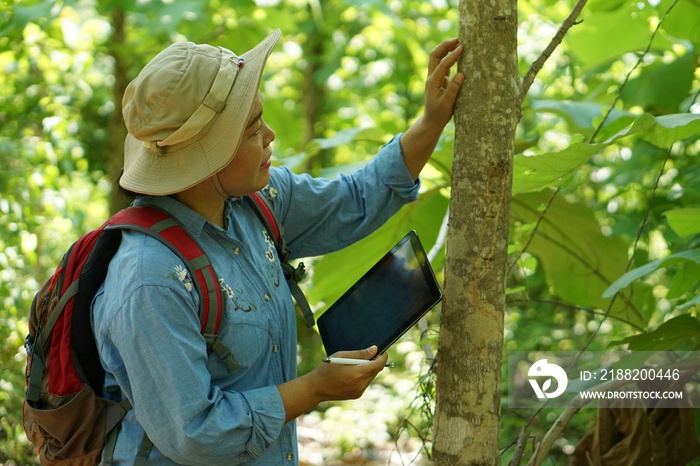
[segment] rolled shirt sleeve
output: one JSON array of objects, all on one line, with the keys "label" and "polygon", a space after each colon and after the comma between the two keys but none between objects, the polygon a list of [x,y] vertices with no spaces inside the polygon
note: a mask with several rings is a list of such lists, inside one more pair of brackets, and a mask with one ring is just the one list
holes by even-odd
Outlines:
[{"label": "rolled shirt sleeve", "polygon": [[302,175],[294,175],[286,169],[275,169],[270,183],[280,194],[275,206],[276,212],[285,229],[285,237],[294,258],[320,255],[343,248],[367,236],[383,224],[404,205],[418,198],[420,181],[412,179],[404,163],[400,145],[400,134],[383,146],[377,155],[363,167],[350,175],[340,175],[332,180]]}]

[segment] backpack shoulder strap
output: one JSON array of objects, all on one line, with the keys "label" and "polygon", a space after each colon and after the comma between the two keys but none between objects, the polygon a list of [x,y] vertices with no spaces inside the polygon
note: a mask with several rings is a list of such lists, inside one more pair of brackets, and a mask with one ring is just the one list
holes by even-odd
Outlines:
[{"label": "backpack shoulder strap", "polygon": [[283,228],[276,219],[272,207],[266,197],[257,192],[255,192],[245,197],[251,205],[273,240],[281,263],[285,278],[289,286],[291,292],[304,317],[307,328],[313,327],[315,323],[314,317],[310,307],[298,283],[303,277],[305,273],[305,268],[303,262],[299,263],[295,269],[289,262],[289,258],[291,254],[284,239]]},{"label": "backpack shoulder strap", "polygon": [[205,339],[210,350],[214,352],[226,365],[229,372],[233,372],[239,365],[235,360],[231,352],[218,337],[219,330],[223,314],[223,301],[217,277],[209,258],[197,243],[186,231],[180,223],[163,210],[149,206],[135,206],[122,210],[109,219],[104,230],[124,229],[138,231],[153,237],[165,245],[182,260],[190,275],[200,299],[199,316],[201,323],[200,330]]}]

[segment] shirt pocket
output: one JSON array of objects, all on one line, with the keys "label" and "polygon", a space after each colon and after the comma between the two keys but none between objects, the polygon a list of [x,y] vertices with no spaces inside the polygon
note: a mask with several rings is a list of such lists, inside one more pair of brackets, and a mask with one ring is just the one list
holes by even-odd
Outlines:
[{"label": "shirt pocket", "polygon": [[213,353],[209,355],[208,367],[212,377],[212,383],[224,389],[233,388],[237,390],[260,387],[271,383],[270,374],[277,371],[270,367],[273,344],[271,331],[268,318],[269,314],[261,310],[248,312],[234,311],[227,310],[223,316],[218,336],[231,352],[238,366],[233,372],[229,373],[225,364]]}]

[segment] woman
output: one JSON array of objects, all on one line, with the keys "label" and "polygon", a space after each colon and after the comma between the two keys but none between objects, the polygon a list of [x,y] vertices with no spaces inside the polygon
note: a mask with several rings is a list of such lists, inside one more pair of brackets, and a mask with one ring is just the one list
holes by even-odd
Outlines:
[{"label": "woman", "polygon": [[[227,301],[219,335],[240,366],[230,374],[216,355],[209,355],[199,328],[197,296],[180,260],[158,241],[137,232],[124,231],[121,246],[111,263],[103,288],[93,302],[93,324],[101,360],[107,374],[105,391],[115,398],[128,397],[133,407],[121,424],[113,454],[115,464],[134,464],[144,437],[153,443],[139,454],[150,464],[298,464],[294,419],[324,401],[358,398],[386,363],[386,354],[358,367],[322,363],[301,378],[296,375],[296,324],[294,308],[273,244],[252,208],[239,198],[259,190],[271,202],[294,257],[313,256],[340,249],[371,233],[404,204],[417,198],[419,172],[429,158],[446,123],[450,118],[462,75],[449,79],[450,70],[462,52],[455,39],[442,43],[430,54],[425,113],[408,131],[386,144],[372,162],[352,175],[329,181],[270,167],[271,143],[276,136],[263,117],[263,100],[258,91],[265,62],[281,34],[277,29],[258,45],[240,57],[225,49],[190,43],[175,43],[156,56],[126,89],[122,112],[128,129],[121,187],[138,195],[135,204],[161,207],[181,222],[210,258]],[[337,355],[372,360],[376,347]]]}]

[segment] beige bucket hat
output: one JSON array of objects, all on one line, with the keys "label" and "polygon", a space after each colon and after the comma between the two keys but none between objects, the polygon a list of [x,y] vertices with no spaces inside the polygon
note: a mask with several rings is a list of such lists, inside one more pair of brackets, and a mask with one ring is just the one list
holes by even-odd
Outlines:
[{"label": "beige bucket hat", "polygon": [[254,48],[240,56],[224,48],[183,42],[173,44],[154,57],[127,87],[122,103],[123,115],[128,132],[125,143],[124,172],[120,179],[120,186],[133,192],[150,195],[167,195],[183,191],[212,176],[230,163],[236,153],[248,122],[259,87],[265,63],[282,32],[275,30]]}]

